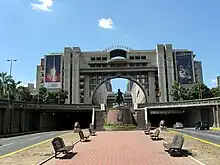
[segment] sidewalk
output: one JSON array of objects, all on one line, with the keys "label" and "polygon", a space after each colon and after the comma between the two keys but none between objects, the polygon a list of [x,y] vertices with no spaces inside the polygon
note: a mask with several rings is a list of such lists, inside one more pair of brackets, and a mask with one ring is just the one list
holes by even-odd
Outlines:
[{"label": "sidewalk", "polygon": [[74,151],[78,153],[71,159],[54,159],[45,164],[50,165],[199,165],[188,157],[170,157],[168,153],[163,150],[162,141],[152,141],[148,136],[144,135],[143,131],[129,131],[125,132],[121,131],[109,132],[105,132],[97,132],[97,136],[92,137],[90,142],[79,143],[75,146]]}]

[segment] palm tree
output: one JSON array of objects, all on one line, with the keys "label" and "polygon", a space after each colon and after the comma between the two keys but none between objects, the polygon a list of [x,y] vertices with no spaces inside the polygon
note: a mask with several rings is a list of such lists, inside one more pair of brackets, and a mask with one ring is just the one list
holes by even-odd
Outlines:
[{"label": "palm tree", "polygon": [[7,88],[8,88],[8,84],[12,82],[13,81],[12,76],[8,75],[6,72],[2,72],[1,74],[0,72],[0,97],[1,99],[6,98],[6,97],[8,93]]},{"label": "palm tree", "polygon": [[7,85],[7,90],[11,100],[13,100],[17,99],[17,97],[19,94],[19,90],[18,89],[20,88],[18,88],[21,83],[21,81],[17,81],[16,83],[16,81],[12,79]]}]

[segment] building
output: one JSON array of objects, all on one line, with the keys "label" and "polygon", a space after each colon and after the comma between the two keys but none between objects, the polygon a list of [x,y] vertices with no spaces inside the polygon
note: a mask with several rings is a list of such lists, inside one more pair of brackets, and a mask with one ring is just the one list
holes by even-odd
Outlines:
[{"label": "building", "polygon": [[[143,102],[147,102],[151,103],[156,102],[166,102],[173,101],[172,97],[170,93],[172,89],[172,85],[174,81],[178,81],[183,87],[188,88],[192,86],[198,80],[202,82],[202,64],[194,59],[195,56],[191,50],[183,49],[174,49],[171,44],[164,44],[166,45],[158,44],[154,50],[134,50],[130,48],[122,46],[114,46],[101,51],[83,51],[78,47],[65,47],[63,53],[54,53],[46,54],[44,58],[41,61],[41,65],[37,66],[37,89],[42,84],[50,90],[55,90],[63,89],[67,91],[69,96],[65,103],[71,104],[86,103],[99,103],[104,101],[101,99],[107,97],[107,91],[111,91],[109,83],[112,78],[125,78],[129,80],[128,91],[133,91],[132,96],[145,97],[143,98],[135,99]],[[141,92],[137,92],[136,87],[138,87]],[[115,57],[122,57],[119,59]]]},{"label": "building", "polygon": [[217,87],[219,87],[220,89],[220,76],[217,76]]},{"label": "building", "polygon": [[203,77],[202,66],[202,62],[200,61],[195,61],[194,65],[195,67],[195,76],[196,82],[203,83]]}]

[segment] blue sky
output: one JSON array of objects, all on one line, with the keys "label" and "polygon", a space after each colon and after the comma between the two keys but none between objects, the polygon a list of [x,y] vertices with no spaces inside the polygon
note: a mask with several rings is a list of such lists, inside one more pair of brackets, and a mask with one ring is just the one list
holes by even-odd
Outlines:
[{"label": "blue sky", "polygon": [[[91,1],[85,0],[39,0],[1,0],[0,3],[1,8],[0,13],[0,35],[1,39],[0,50],[0,71],[9,71],[9,63],[6,62],[7,59],[16,59],[19,61],[13,64],[13,76],[18,80],[22,80],[24,84],[35,81],[36,73],[36,65],[40,63],[40,58],[49,52],[62,52],[65,46],[79,46],[83,50],[101,50],[112,45],[123,45],[128,46],[134,49],[142,49],[147,50],[155,49],[156,44],[164,43],[172,43],[174,48],[187,48],[193,50],[197,56],[196,59],[202,60],[203,66],[204,81],[208,86],[212,86],[213,81],[220,72],[219,62],[220,58],[218,49],[220,44],[220,12],[219,8],[220,4],[220,0],[214,0],[210,1],[204,0],[139,0],[132,1],[126,0],[95,0]],[[117,82],[116,88],[126,88],[125,84],[121,82]],[[100,19],[102,27],[98,26]]]}]

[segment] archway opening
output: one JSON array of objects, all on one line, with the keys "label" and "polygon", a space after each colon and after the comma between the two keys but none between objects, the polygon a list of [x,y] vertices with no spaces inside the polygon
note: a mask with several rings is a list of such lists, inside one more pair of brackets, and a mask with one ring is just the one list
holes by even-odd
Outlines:
[{"label": "archway opening", "polygon": [[122,92],[124,97],[123,102],[126,105],[131,107],[135,104],[133,103],[143,103],[147,102],[147,96],[146,91],[140,83],[136,80],[130,77],[124,76],[112,76],[114,77],[110,77],[104,80],[99,84],[98,84],[93,92],[92,97],[92,103],[95,104],[104,104],[108,106],[109,108],[113,106],[115,102],[116,96],[118,90],[119,88]]}]

